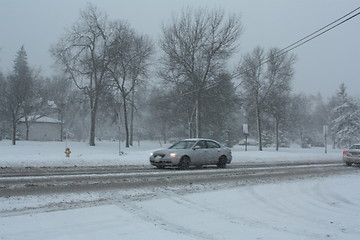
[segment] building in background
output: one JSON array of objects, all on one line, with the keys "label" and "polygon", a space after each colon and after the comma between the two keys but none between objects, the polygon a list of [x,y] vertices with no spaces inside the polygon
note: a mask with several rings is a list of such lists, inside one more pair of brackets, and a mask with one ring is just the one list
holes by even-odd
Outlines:
[{"label": "building in background", "polygon": [[[36,120],[31,121],[31,123],[28,129],[28,140],[37,141],[61,141],[61,121],[57,119],[49,117],[39,117],[41,118],[36,118]],[[18,127],[19,138],[22,139],[26,139],[26,133],[27,129],[25,120],[20,120]]]}]

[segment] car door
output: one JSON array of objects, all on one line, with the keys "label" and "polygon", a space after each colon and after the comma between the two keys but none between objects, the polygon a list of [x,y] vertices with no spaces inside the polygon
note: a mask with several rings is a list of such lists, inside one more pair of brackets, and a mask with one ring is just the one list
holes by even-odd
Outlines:
[{"label": "car door", "polygon": [[209,140],[206,141],[207,145],[207,154],[208,164],[214,165],[212,164],[217,164],[220,156],[221,155],[221,151],[220,146],[219,144],[213,141]]},{"label": "car door", "polygon": [[202,165],[207,164],[207,149],[205,140],[199,140],[195,145],[193,151],[193,155],[191,158],[192,164],[195,165]]}]

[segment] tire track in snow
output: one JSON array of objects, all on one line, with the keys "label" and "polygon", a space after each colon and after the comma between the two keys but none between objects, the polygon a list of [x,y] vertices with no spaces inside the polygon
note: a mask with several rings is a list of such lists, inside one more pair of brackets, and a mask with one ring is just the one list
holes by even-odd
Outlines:
[{"label": "tire track in snow", "polygon": [[[247,215],[245,216],[240,213],[236,214],[233,212],[225,211],[222,206],[217,205],[213,207],[213,199],[209,198],[210,201],[204,201],[204,198],[200,201],[192,201],[186,197],[172,198],[171,200],[182,205],[184,205],[188,208],[195,209],[202,213],[206,213],[209,214],[217,219],[225,221],[235,226],[235,228],[243,227],[248,228],[248,227],[258,229],[272,229],[280,232],[284,232],[289,233],[284,229],[273,227],[273,223],[269,223],[262,221],[254,215]],[[253,196],[246,194],[246,196],[241,196],[242,198],[246,198],[248,202],[253,203]],[[244,188],[252,188],[247,186]],[[260,236],[259,239],[263,239]],[[222,191],[221,189],[217,191]],[[226,200],[224,200],[225,205]]]},{"label": "tire track in snow", "polygon": [[[249,189],[250,194],[254,195],[254,204],[261,207],[261,211],[268,212],[270,216],[289,219],[288,225],[292,227],[292,232],[310,239],[323,239],[333,237],[329,233],[329,228],[337,228],[339,233],[346,231],[347,226],[342,223],[342,217],[347,215],[352,214],[353,208],[351,212],[341,206],[335,205],[331,200],[331,193],[328,192],[328,179],[319,179],[320,182],[307,182],[306,180],[301,184],[286,184],[286,188],[282,192],[289,192],[287,188],[295,188],[294,192],[300,193],[300,196],[290,197],[291,201],[283,202],[279,201],[281,197],[273,196],[266,196],[266,192],[260,190],[261,194],[254,189]],[[296,226],[312,226],[312,228],[304,230]],[[283,226],[277,229],[285,230],[288,226]],[[332,215],[329,219],[322,216],[327,216]],[[289,200],[289,196],[285,198]]]},{"label": "tire track in snow", "polygon": [[120,204],[117,202],[112,203],[125,211],[138,217],[138,218],[150,223],[157,227],[162,229],[176,234],[188,236],[192,238],[208,240],[217,240],[214,237],[206,233],[207,232],[198,231],[193,228],[187,228],[171,221],[166,219],[158,214],[146,210],[137,204],[132,202],[128,202]]}]

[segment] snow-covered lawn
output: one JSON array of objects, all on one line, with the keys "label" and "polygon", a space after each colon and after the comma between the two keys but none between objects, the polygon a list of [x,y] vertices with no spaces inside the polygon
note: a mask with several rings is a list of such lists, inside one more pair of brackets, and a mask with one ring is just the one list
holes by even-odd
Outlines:
[{"label": "snow-covered lawn", "polygon": [[[246,184],[242,186],[220,189],[216,187],[212,190],[201,190],[201,185],[158,188],[137,189],[118,191],[79,193],[33,196],[25,196],[0,198],[0,239],[108,239],[256,239],[342,239],[360,239],[360,192],[358,188],[360,175],[353,173],[349,174],[299,180],[272,182],[265,184]],[[37,166],[71,166],[75,165],[94,166],[119,164],[124,165],[148,165],[148,156],[151,151],[161,147],[157,142],[142,142],[138,145],[128,149],[122,148],[125,154],[119,156],[118,142],[98,142],[96,147],[91,147],[84,143],[67,143],[72,151],[71,158],[66,158],[64,153],[65,143],[53,142],[18,142],[16,146],[7,141],[0,141],[0,167],[18,166],[22,167]],[[235,146],[233,150],[233,163],[333,160],[341,160],[341,150],[329,149],[326,155],[323,148],[302,149],[298,148],[280,149],[279,153],[271,149],[265,149],[262,153],[251,147],[246,153],[243,146]]]},{"label": "snow-covered lawn", "polygon": [[[23,167],[66,166],[89,166],[112,165],[149,165],[149,154],[154,150],[171,145],[167,144],[161,146],[159,142],[141,141],[139,146],[136,142],[132,148],[126,148],[121,144],[120,150],[125,154],[119,155],[119,142],[97,142],[95,147],[91,147],[87,143],[81,142],[50,142],[18,141],[16,145],[12,146],[10,141],[4,140],[0,142],[0,167]],[[332,149],[329,145],[327,155],[324,148],[315,148],[303,149],[298,147],[286,148],[281,148],[278,152],[273,148],[264,148],[264,152],[257,151],[257,147],[251,146],[246,152],[244,146],[237,145],[232,148],[233,159],[233,163],[262,162],[277,162],[327,160],[341,160],[342,149]],[[66,146],[70,148],[72,152],[70,158],[66,158],[64,153]]]}]

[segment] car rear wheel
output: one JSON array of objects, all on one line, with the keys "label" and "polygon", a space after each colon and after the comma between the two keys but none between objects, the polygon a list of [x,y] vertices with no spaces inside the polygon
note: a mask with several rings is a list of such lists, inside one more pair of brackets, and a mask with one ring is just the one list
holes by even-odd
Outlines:
[{"label": "car rear wheel", "polygon": [[227,158],[224,156],[220,156],[218,161],[217,166],[220,168],[225,168],[227,163]]},{"label": "car rear wheel", "polygon": [[183,156],[180,160],[179,165],[179,169],[184,170],[185,170],[189,169],[190,163],[190,158],[186,156]]},{"label": "car rear wheel", "polygon": [[348,166],[352,166],[352,162],[346,162],[347,167]]}]

